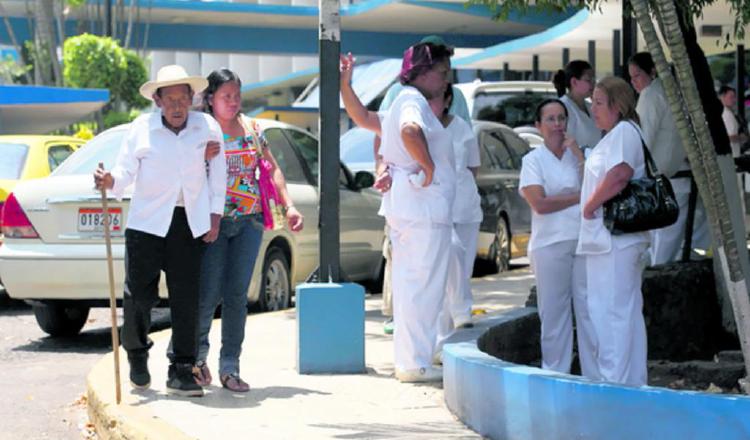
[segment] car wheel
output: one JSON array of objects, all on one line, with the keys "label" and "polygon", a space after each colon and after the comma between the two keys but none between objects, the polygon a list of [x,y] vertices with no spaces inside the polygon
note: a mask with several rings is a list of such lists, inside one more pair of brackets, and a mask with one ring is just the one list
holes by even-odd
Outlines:
[{"label": "car wheel", "polygon": [[259,300],[259,307],[261,311],[274,311],[288,308],[291,296],[291,288],[289,264],[286,257],[281,249],[277,248],[271,248],[266,254],[263,266]]},{"label": "car wheel", "polygon": [[511,257],[510,236],[509,229],[506,220],[499,218],[497,228],[491,248],[489,263],[489,268],[491,272],[495,273],[509,270],[510,259]]},{"label": "car wheel", "polygon": [[78,334],[87,320],[90,308],[82,306],[67,306],[56,304],[43,304],[41,305],[33,305],[32,307],[37,323],[43,331],[54,337],[74,336]]}]

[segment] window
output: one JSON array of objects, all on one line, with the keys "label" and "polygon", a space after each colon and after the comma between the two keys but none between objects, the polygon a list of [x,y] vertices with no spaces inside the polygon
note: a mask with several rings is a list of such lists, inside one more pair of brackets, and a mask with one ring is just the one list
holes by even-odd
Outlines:
[{"label": "window", "polygon": [[503,136],[506,142],[506,144],[512,152],[515,168],[520,170],[522,163],[522,157],[526,155],[530,150],[528,143],[513,132],[508,130],[503,132]]},{"label": "window", "polygon": [[24,167],[29,147],[29,145],[13,143],[0,143],[0,179],[4,179],[15,180],[20,178]]},{"label": "window", "polygon": [[280,129],[276,128],[272,128],[264,131],[264,135],[268,143],[270,149],[280,169],[284,175],[286,181],[296,183],[309,183],[306,177],[297,157]]},{"label": "window", "polygon": [[48,162],[50,171],[54,171],[63,161],[73,153],[73,148],[69,145],[54,145],[49,147],[48,152]]},{"label": "window", "polygon": [[490,160],[490,168],[494,170],[511,170],[516,169],[514,158],[508,150],[502,133],[498,131],[488,131],[483,133],[482,138],[482,146],[485,148]]},{"label": "window", "polygon": [[309,172],[312,178],[313,184],[317,185],[319,169],[318,162],[318,141],[314,138],[300,131],[285,129],[284,131],[301,156],[306,165]]},{"label": "window", "polygon": [[556,94],[548,92],[526,90],[517,92],[504,91],[490,92],[481,92],[477,93],[474,99],[473,110],[473,118],[477,119],[497,122],[505,124],[511,127],[515,127],[534,124],[536,106],[544,100],[548,98],[556,98]]}]

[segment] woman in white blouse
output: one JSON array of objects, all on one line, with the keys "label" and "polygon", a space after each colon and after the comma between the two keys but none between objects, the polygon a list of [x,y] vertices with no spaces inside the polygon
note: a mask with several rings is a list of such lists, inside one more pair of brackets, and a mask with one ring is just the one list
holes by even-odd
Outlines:
[{"label": "woman in white blouse", "polygon": [[[428,100],[443,96],[448,86],[447,76],[450,72],[449,61],[452,49],[427,43],[411,46],[404,54],[400,79],[404,87],[394,101],[389,111],[379,120],[378,115],[347,105],[347,111],[359,126],[370,128],[380,124],[382,142],[380,152],[392,178],[390,187],[385,187],[380,213],[385,216],[389,227],[392,246],[392,280],[394,319],[394,361],[397,379],[404,382],[442,381],[442,370],[431,365],[438,343],[438,319],[443,307],[451,251],[452,213],[456,182],[455,161],[451,136],[431,109]],[[342,99],[349,104],[356,96],[348,83],[351,78],[353,57],[341,57],[342,85]]]},{"label": "woman in white blouse", "polygon": [[567,134],[573,137],[582,149],[592,148],[598,143],[602,136],[601,130],[596,125],[591,116],[591,106],[587,99],[591,97],[594,86],[594,72],[592,66],[585,60],[573,60],[567,64],[563,70],[559,70],[553,77],[553,82],[561,101],[565,106],[568,113]]},{"label": "woman in white blouse", "polygon": [[573,325],[572,308],[575,309],[579,358],[583,375],[593,379],[598,379],[593,329],[587,308],[585,258],[575,254],[580,226],[580,196],[583,155],[575,140],[566,134],[567,109],[559,99],[548,99],[541,103],[536,109],[536,125],[544,139],[544,144],[524,156],[520,176],[520,192],[532,208],[532,233],[528,249],[531,265],[536,277],[539,312],[541,323],[542,368],[569,374],[571,368],[573,341]]},{"label": "woman in white blouse", "polygon": [[586,161],[581,193],[582,213],[581,228],[577,252],[586,256],[587,286],[589,311],[594,327],[598,352],[597,363],[600,376],[606,381],[636,386],[645,385],[647,380],[647,351],[646,330],[642,310],[643,302],[641,290],[643,258],[649,244],[649,232],[612,235],[603,224],[603,204],[620,192],[631,179],[642,178],[646,171],[641,136],[632,88],[622,78],[608,77],[598,82],[593,92],[592,113],[597,126],[606,132]]}]

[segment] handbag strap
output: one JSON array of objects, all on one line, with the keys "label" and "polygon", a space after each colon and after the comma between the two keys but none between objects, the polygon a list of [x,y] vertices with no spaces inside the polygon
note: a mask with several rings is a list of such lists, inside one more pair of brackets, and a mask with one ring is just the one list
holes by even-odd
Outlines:
[{"label": "handbag strap", "polygon": [[640,131],[631,120],[627,121],[631,123],[638,133],[641,141],[643,152],[646,164],[646,173],[648,177],[653,179],[655,175],[658,175],[658,170],[648,149],[642,136]]},{"label": "handbag strap", "polygon": [[[243,128],[247,134],[246,137],[251,136],[256,146],[256,153],[259,160],[264,160],[264,151],[267,146],[265,142],[260,133],[260,128],[258,127],[256,122],[251,120],[244,115],[240,113],[240,123]],[[249,120],[252,124],[247,124]]]}]

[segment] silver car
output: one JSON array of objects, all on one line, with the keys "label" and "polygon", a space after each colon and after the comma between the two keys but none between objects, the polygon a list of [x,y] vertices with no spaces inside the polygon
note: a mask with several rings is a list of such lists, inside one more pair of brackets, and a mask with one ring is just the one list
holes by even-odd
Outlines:
[{"label": "silver car", "polygon": [[[5,241],[0,248],[0,275],[10,296],[30,303],[41,328],[52,336],[77,334],[85,323],[90,307],[107,306],[109,294],[100,192],[93,190],[92,172],[100,161],[111,170],[128,126],[124,124],[101,133],[71,156],[50,177],[24,182],[17,186],[4,207],[2,225]],[[289,192],[296,206],[305,217],[305,229],[297,235],[285,230],[265,232],[248,293],[249,302],[261,310],[278,310],[290,306],[295,285],[305,280],[318,265],[318,141],[310,133],[281,122],[258,119],[259,124],[286,178]],[[377,280],[381,276],[382,266],[383,218],[377,215],[380,195],[370,187],[374,178],[367,172],[352,173],[342,164],[340,175],[340,237],[342,270],[351,281]],[[109,205],[112,218],[113,251],[117,295],[122,295],[124,276],[124,229],[128,212],[130,188],[121,203],[111,198]],[[165,298],[167,291],[162,281],[160,293]]]}]

